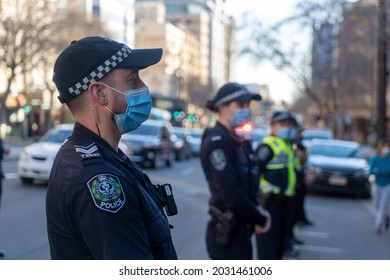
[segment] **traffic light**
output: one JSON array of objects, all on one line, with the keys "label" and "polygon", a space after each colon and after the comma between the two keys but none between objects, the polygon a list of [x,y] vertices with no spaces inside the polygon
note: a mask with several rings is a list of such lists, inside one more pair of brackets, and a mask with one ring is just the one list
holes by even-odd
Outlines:
[{"label": "traffic light", "polygon": [[176,119],[180,117],[180,112],[179,111],[175,111],[174,113],[173,111],[173,117]]},{"label": "traffic light", "polygon": [[196,115],[192,114],[188,116],[188,121],[190,122],[194,122],[198,121],[198,117]]},{"label": "traffic light", "polygon": [[22,107],[22,108],[25,113],[29,113],[31,110],[31,106],[30,105],[26,105]]}]

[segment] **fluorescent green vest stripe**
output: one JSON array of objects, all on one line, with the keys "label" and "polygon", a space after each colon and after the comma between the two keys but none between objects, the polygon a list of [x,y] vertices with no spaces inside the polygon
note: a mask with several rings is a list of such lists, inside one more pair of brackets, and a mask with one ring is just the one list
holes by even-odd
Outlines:
[{"label": "fluorescent green vest stripe", "polygon": [[303,166],[299,159],[295,154],[294,157],[294,165],[297,170],[299,170],[299,171],[303,169]]},{"label": "fluorescent green vest stripe", "polygon": [[[280,138],[275,136],[269,135],[262,142],[266,144],[273,150],[274,156],[271,160],[266,166],[267,172],[277,172],[280,170],[287,168],[288,170],[288,185],[286,190],[284,194],[287,196],[295,196],[296,175],[294,167],[295,163],[295,157],[291,145]],[[281,190],[280,191],[280,186],[276,186],[272,184],[265,179],[264,174],[260,174],[260,189],[262,193],[268,193],[279,194]]]}]

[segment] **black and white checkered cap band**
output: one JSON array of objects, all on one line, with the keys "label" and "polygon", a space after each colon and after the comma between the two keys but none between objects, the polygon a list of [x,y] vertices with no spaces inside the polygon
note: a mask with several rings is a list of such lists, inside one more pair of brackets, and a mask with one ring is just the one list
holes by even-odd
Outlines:
[{"label": "black and white checkered cap band", "polygon": [[237,91],[236,91],[222,98],[215,103],[215,105],[216,107],[220,105],[231,101],[234,100],[243,95],[248,94],[248,91],[242,89]]},{"label": "black and white checkered cap band", "polygon": [[83,92],[87,90],[89,85],[94,81],[98,80],[108,73],[113,69],[126,58],[129,56],[132,51],[128,46],[124,45],[121,49],[100,65],[93,71],[87,76],[77,83],[68,89],[69,93],[73,96],[76,96]]}]

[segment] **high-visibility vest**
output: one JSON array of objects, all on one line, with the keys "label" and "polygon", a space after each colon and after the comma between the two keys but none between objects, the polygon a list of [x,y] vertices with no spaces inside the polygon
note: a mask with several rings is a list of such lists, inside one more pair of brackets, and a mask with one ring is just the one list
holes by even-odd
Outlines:
[{"label": "high-visibility vest", "polygon": [[[268,145],[272,150],[274,155],[272,159],[270,160],[266,166],[266,171],[260,175],[260,189],[261,193],[265,194],[269,193],[278,194],[285,188],[284,195],[287,196],[295,196],[296,177],[296,173],[294,168],[295,164],[295,158],[294,153],[290,144],[278,137],[272,135],[268,135],[263,141],[263,143]],[[286,176],[286,169],[288,178],[287,182],[287,186],[282,186],[283,182],[283,177]]]}]

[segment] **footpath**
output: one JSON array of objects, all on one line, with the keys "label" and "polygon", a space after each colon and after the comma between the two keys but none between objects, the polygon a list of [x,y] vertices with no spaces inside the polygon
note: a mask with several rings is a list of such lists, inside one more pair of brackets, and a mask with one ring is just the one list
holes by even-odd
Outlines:
[{"label": "footpath", "polygon": [[9,149],[10,153],[9,154],[4,156],[4,161],[13,161],[18,160],[19,157],[21,153],[26,146],[36,142],[38,138],[26,138],[14,137],[12,138],[7,138],[3,141],[3,145]]}]

